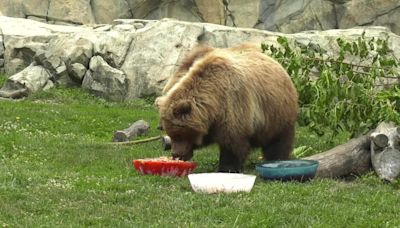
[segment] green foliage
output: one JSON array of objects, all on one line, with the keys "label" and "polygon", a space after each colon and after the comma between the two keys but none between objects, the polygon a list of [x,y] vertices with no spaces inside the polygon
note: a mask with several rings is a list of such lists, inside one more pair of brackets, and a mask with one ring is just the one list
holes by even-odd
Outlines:
[{"label": "green foliage", "polygon": [[8,78],[4,75],[0,73],[0,89],[2,87],[7,79]]},{"label": "green foliage", "polygon": [[296,158],[300,158],[309,156],[313,154],[313,148],[308,146],[299,146],[301,147],[297,147],[293,150],[293,154]]},{"label": "green foliage", "polygon": [[302,126],[297,126],[296,131],[296,140],[295,147],[293,151],[293,158],[302,158],[316,154],[330,149],[345,142],[350,138],[351,134],[346,131],[336,132],[326,127],[321,130],[325,133],[323,135],[319,135],[313,130],[308,127]]},{"label": "green foliage", "polygon": [[355,134],[362,133],[374,127],[381,121],[392,121],[399,123],[400,119],[399,86],[393,86],[384,90],[376,88],[381,79],[396,78],[400,77],[396,69],[400,64],[388,47],[388,39],[372,38],[368,39],[363,35],[352,42],[338,38],[336,42],[339,48],[338,54],[329,53],[317,44],[311,43],[305,44],[295,41],[291,41],[284,37],[278,37],[279,47],[263,44],[262,48],[285,67],[294,82],[299,94],[301,113],[299,119],[299,125],[308,126],[318,133],[323,134],[322,127],[328,127],[336,132],[349,131]]}]

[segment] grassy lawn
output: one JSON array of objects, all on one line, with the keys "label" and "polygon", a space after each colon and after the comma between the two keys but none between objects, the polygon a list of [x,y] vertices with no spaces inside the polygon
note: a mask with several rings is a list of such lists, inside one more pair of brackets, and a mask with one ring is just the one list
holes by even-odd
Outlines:
[{"label": "grassy lawn", "polygon": [[[140,175],[132,168],[132,160],[138,158],[155,157],[166,155],[159,142],[154,142],[132,146],[119,146],[109,145],[114,131],[125,128],[138,119],[144,119],[152,125],[148,137],[161,134],[156,128],[159,116],[149,101],[139,100],[133,102],[117,103],[108,102],[90,95],[78,89],[56,89],[46,92],[42,92],[22,101],[0,101],[0,227],[78,227],[82,226],[139,227],[159,226],[166,227],[309,227],[400,227],[400,183],[388,184],[381,183],[373,173],[357,178],[353,181],[317,179],[307,183],[289,182],[267,182],[258,178],[251,193],[247,194],[216,194],[212,195],[193,193],[187,178],[178,178]],[[296,146],[309,146],[318,151],[322,151],[346,140],[346,135],[317,137],[305,128],[298,128]],[[217,147],[209,147],[195,153],[194,160],[199,164],[195,172],[211,172],[216,170],[218,158]],[[246,165],[245,173],[255,173],[254,166],[260,153],[255,152]]]}]

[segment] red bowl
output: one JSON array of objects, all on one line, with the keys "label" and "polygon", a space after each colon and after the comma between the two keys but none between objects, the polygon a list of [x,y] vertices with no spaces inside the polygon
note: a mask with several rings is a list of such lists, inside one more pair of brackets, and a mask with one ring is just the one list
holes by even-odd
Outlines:
[{"label": "red bowl", "polygon": [[188,162],[176,160],[151,159],[137,159],[133,161],[133,165],[136,170],[142,174],[158,175],[165,176],[185,176],[193,172],[196,167],[196,163],[192,162]]}]

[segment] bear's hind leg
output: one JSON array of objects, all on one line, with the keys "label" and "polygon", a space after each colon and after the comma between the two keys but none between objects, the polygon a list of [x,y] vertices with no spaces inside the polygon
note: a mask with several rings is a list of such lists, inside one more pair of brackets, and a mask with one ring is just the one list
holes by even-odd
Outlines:
[{"label": "bear's hind leg", "polygon": [[243,164],[245,159],[249,153],[250,151],[250,146],[248,143],[244,143],[239,146],[236,147],[231,145],[232,146],[223,147],[225,146],[220,146],[219,171],[220,172],[238,173],[243,171]]},{"label": "bear's hind leg", "polygon": [[295,134],[295,128],[294,126],[290,126],[285,129],[279,134],[267,143],[262,147],[264,159],[269,161],[274,160],[288,160],[293,149],[294,140]]}]

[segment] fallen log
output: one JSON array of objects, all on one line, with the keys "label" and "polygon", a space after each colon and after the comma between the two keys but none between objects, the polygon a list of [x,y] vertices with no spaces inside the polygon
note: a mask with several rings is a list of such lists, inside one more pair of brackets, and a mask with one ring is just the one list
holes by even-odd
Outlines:
[{"label": "fallen log", "polygon": [[380,179],[385,180],[391,182],[395,181],[400,175],[400,147],[399,149],[400,141],[400,127],[396,127],[393,123],[380,123],[373,133],[371,135],[371,159],[373,167]]},{"label": "fallen log", "polygon": [[129,141],[135,137],[147,134],[148,130],[149,130],[150,126],[146,121],[142,120],[137,120],[139,121],[134,122],[130,127],[123,130],[119,130],[115,132],[113,138],[113,142],[124,142]]},{"label": "fallen log", "polygon": [[317,170],[316,176],[324,178],[341,177],[347,176],[353,174],[360,175],[365,173],[371,169],[370,135],[370,133],[356,138],[352,139],[345,143],[341,145],[335,147],[325,152],[310,156],[303,159],[315,160],[319,162],[319,166]]}]

